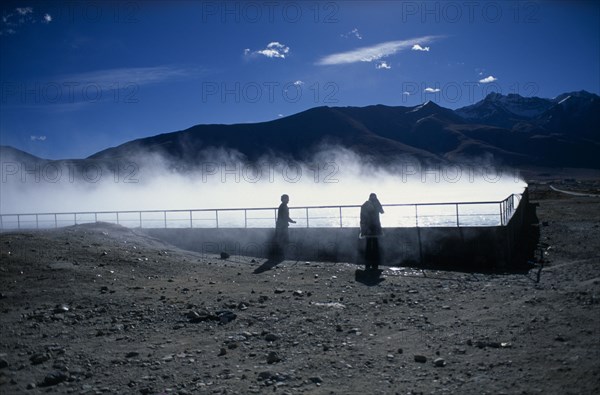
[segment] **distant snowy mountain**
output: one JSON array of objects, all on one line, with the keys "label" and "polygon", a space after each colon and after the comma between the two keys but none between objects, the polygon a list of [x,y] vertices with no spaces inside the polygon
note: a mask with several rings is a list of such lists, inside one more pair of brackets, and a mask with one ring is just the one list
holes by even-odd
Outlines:
[{"label": "distant snowy mountain", "polygon": [[457,109],[455,112],[469,122],[484,124],[507,128],[511,128],[519,122],[526,120],[531,120],[539,116],[556,104],[554,100],[535,97],[526,98],[517,94],[512,94],[504,95],[497,93],[490,93],[481,101],[472,105]]}]

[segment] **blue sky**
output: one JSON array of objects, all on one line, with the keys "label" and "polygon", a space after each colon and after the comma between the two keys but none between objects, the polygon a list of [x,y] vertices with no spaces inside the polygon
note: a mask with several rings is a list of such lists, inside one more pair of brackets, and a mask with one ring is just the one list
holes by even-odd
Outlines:
[{"label": "blue sky", "polygon": [[130,1],[126,2],[20,1],[0,5],[0,144],[10,145],[45,158],[83,158],[105,148],[137,138],[184,129],[197,124],[259,122],[286,116],[317,106],[362,106],[374,104],[413,106],[429,100],[451,109],[475,103],[492,91],[550,98],[567,91],[582,90],[600,94],[600,5],[591,1],[475,1],[471,2],[417,1],[289,1],[241,2],[193,1],[166,2]]}]

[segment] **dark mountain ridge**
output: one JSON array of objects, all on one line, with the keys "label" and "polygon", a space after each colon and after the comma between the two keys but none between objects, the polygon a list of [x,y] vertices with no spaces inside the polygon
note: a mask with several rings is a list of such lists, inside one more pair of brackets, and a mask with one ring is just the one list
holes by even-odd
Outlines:
[{"label": "dark mountain ridge", "polygon": [[429,163],[467,162],[484,158],[497,164],[519,166],[579,167],[600,168],[600,136],[596,130],[600,124],[600,96],[588,92],[580,91],[562,94],[553,99],[492,93],[476,104],[454,110],[442,107],[430,101],[414,107],[375,105],[363,107],[317,107],[286,117],[262,123],[223,125],[197,125],[183,130],[135,140],[98,152],[87,159],[107,162],[155,153],[160,155],[177,167],[186,168],[197,166],[211,149],[221,149],[237,151],[243,160],[253,161],[272,155],[298,160],[308,160],[323,147],[340,146],[354,151],[377,162],[385,163],[409,158]]}]

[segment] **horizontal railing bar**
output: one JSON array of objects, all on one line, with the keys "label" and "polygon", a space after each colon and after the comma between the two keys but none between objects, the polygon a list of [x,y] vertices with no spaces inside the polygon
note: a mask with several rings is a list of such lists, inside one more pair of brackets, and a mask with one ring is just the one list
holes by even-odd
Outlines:
[{"label": "horizontal railing bar", "polygon": [[[62,212],[26,213],[18,213],[0,214],[0,216],[24,216],[47,215],[72,215],[115,214],[128,214],[149,213],[165,213],[163,212],[176,213],[203,212],[226,211],[241,211],[245,210],[249,211],[272,210],[277,209],[274,207],[263,207],[259,208],[220,208],[188,209],[151,210],[124,210],[102,211]],[[473,205],[486,205],[502,203],[513,197],[511,196],[501,201],[462,202],[449,202],[437,203],[433,202],[423,203],[410,203],[388,204],[382,204],[383,207],[402,207],[427,206]],[[327,206],[307,206],[289,207],[290,210],[319,209],[359,208],[362,205],[329,205]]]}]

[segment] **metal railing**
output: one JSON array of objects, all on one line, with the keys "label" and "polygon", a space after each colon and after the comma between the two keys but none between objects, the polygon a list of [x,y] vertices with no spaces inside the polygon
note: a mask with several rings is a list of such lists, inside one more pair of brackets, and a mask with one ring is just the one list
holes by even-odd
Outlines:
[{"label": "metal railing", "polygon": [[[144,210],[40,213],[0,214],[0,230],[55,228],[86,223],[107,222],[130,227],[149,228],[258,228],[275,227],[277,208],[260,208],[189,209],[175,210]],[[383,205],[387,215],[382,216],[383,227],[423,227],[444,226],[455,227],[478,226],[503,226],[508,223],[520,200],[520,195],[513,194],[501,201],[394,204]],[[359,219],[360,205],[339,205],[337,206],[318,206],[290,207],[290,216],[298,221],[297,227],[359,227]]]}]

